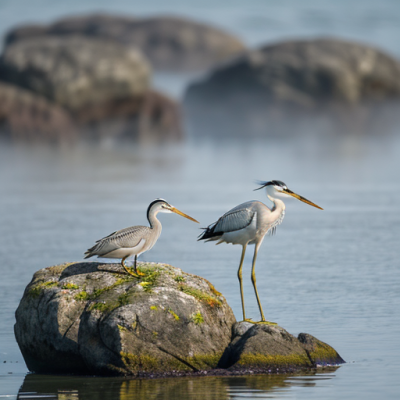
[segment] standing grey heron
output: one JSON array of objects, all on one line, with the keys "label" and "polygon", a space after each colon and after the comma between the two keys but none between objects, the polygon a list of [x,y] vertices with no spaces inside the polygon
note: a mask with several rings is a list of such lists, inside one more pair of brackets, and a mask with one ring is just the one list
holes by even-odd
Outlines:
[{"label": "standing grey heron", "polygon": [[271,208],[258,201],[249,201],[235,207],[226,213],[215,222],[204,229],[204,231],[197,240],[216,241],[218,245],[222,242],[242,245],[242,252],[238,272],[238,276],[240,287],[243,316],[243,321],[256,323],[249,319],[246,319],[243,293],[242,278],[242,267],[247,245],[251,244],[255,245],[252,267],[251,277],[257,301],[261,316],[261,320],[257,323],[276,324],[265,320],[256,285],[255,268],[257,254],[266,234],[274,234],[278,225],[282,223],[285,215],[285,204],[281,199],[293,197],[312,206],[322,210],[322,208],[301,196],[289,190],[284,182],[276,180],[265,182],[261,181],[257,182],[262,186],[254,190],[266,189],[268,198],[274,204]]},{"label": "standing grey heron", "polygon": [[[160,222],[156,217],[158,213],[175,213],[180,215],[197,223],[198,221],[180,211],[162,199],[156,199],[148,205],[147,216],[150,226],[133,226],[115,232],[97,241],[96,244],[85,252],[85,259],[96,255],[101,258],[114,258],[121,259],[121,264],[126,272],[136,277],[139,276],[137,269],[137,257],[141,254],[149,250],[154,246],[160,235],[162,230],[162,226]],[[134,273],[130,272],[124,263],[126,259],[135,254],[134,265]]]}]

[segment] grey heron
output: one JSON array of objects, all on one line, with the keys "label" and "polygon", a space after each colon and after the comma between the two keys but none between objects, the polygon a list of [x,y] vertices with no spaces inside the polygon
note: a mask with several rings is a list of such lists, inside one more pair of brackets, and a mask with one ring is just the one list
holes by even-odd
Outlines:
[{"label": "grey heron", "polygon": [[235,207],[226,213],[215,222],[204,229],[198,240],[215,241],[219,241],[215,244],[225,243],[238,244],[242,245],[242,250],[238,273],[241,297],[243,316],[243,321],[253,322],[252,320],[246,319],[243,293],[242,276],[242,268],[247,245],[251,244],[255,245],[252,267],[251,277],[261,317],[261,321],[257,323],[276,324],[265,320],[263,311],[259,297],[256,284],[255,267],[257,254],[266,234],[274,234],[278,225],[282,223],[285,215],[285,204],[281,199],[289,198],[293,197],[303,202],[322,210],[322,208],[301,196],[291,191],[283,181],[273,180],[268,182],[260,181],[258,182],[261,186],[255,190],[266,188],[268,198],[273,204],[271,208],[260,202],[255,200],[246,202]]},{"label": "grey heron", "polygon": [[[137,264],[137,257],[141,254],[151,249],[155,244],[161,234],[162,226],[160,222],[156,217],[158,213],[176,213],[190,220],[198,223],[198,221],[180,211],[163,199],[156,199],[148,205],[147,213],[147,217],[150,226],[133,226],[115,232],[97,241],[96,244],[85,252],[85,259],[96,255],[101,258],[114,258],[121,259],[121,264],[125,271],[134,276],[138,277]],[[125,260],[135,254],[134,265],[134,273],[130,272],[125,264]]]}]

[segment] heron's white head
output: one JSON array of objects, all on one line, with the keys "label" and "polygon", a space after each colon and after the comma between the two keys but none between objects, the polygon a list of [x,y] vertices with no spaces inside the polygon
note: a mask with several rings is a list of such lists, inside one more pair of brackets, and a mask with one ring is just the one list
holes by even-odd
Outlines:
[{"label": "heron's white head", "polygon": [[151,215],[155,215],[161,212],[162,213],[175,213],[195,222],[198,223],[198,221],[187,215],[168,203],[166,200],[160,198],[155,200],[149,205],[147,212],[147,218],[149,219]]},{"label": "heron's white head", "polygon": [[261,185],[260,187],[254,190],[259,190],[265,187],[267,192],[268,197],[286,199],[291,198],[295,198],[305,203],[315,207],[319,209],[324,210],[314,203],[290,190],[284,182],[277,180],[273,180],[271,181],[258,181],[257,183]]}]

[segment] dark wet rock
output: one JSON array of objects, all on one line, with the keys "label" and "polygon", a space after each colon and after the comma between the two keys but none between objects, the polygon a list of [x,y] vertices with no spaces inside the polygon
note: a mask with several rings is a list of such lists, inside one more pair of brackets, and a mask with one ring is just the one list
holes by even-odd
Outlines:
[{"label": "dark wet rock", "polygon": [[15,335],[29,370],[42,373],[62,373],[116,375],[130,375],[138,377],[194,376],[213,375],[227,376],[260,373],[291,372],[306,368],[339,364],[344,362],[332,347],[307,334],[300,334],[299,340],[278,326],[237,323],[231,309],[222,295],[205,279],[165,264],[139,263],[139,267],[144,274],[140,279],[127,275],[119,264],[89,263],[70,263],[43,269],[37,272],[26,289],[16,313]]},{"label": "dark wet rock", "polygon": [[246,53],[233,61],[215,70],[202,81],[192,84],[187,90],[184,102],[193,126],[201,126],[200,131],[227,132],[231,134],[264,134],[278,131],[280,126],[297,128],[302,117],[318,119],[327,118],[329,123],[341,125],[351,130],[354,118],[366,128],[378,118],[388,120],[381,107],[400,100],[400,62],[392,57],[379,50],[366,45],[334,39],[316,39],[314,40],[288,41],[266,46]]},{"label": "dark wet rock", "polygon": [[233,327],[233,337],[231,342],[220,361],[219,367],[239,372],[251,370],[255,372],[269,373],[274,372],[290,372],[298,370],[300,368],[313,368],[319,365],[328,366],[335,366],[345,362],[332,347],[322,342],[308,334],[301,333],[297,338],[278,325],[267,325],[259,324],[255,325],[247,322],[238,322]]},{"label": "dark wet rock", "polygon": [[244,51],[244,46],[242,42],[232,35],[213,27],[183,18],[170,16],[143,18],[124,17],[100,14],[68,17],[60,20],[48,26],[24,26],[18,27],[9,32],[5,40],[7,45],[15,43],[33,37],[83,35],[88,37],[112,40],[130,48],[139,49],[146,55],[156,69],[179,70],[200,70],[209,67],[226,60]]},{"label": "dark wet rock", "polygon": [[235,320],[233,313],[223,296],[206,280],[165,264],[139,264],[145,275],[139,280],[126,274],[119,264],[78,263],[46,268],[37,272],[26,289],[16,314],[15,335],[29,369],[36,372],[53,372],[76,373],[89,372],[93,374],[142,375],[166,372],[195,372],[199,370],[209,370],[215,367],[231,338],[231,327]]},{"label": "dark wet rock", "polygon": [[336,365],[341,364],[345,362],[336,351],[332,347],[309,334],[303,333],[299,333],[298,339],[307,352],[308,355],[314,365],[326,366],[327,365]]},{"label": "dark wet rock", "polygon": [[28,141],[32,142],[41,141],[45,141],[49,143],[69,143],[75,140],[77,131],[74,123],[68,112],[59,106],[52,103],[40,96],[15,86],[0,81],[0,137],[11,139],[15,141]]},{"label": "dark wet rock", "polygon": [[112,42],[76,37],[61,38],[55,37],[45,37],[28,39],[18,42],[6,48],[0,59],[0,79],[17,85],[36,93],[73,112],[88,106],[92,107],[116,100],[135,97],[144,95],[148,91],[150,84],[150,70],[147,62],[139,53],[125,48]]}]

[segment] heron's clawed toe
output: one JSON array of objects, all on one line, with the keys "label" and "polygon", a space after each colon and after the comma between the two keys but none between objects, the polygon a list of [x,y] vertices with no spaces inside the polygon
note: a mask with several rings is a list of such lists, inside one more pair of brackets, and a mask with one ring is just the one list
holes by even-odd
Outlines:
[{"label": "heron's clawed toe", "polygon": [[128,274],[136,278],[137,278],[141,279],[140,278],[139,274],[137,274],[131,270],[133,268],[124,266],[123,267]]},{"label": "heron's clawed toe", "polygon": [[262,321],[255,322],[255,324],[259,324],[272,325],[279,325],[275,322],[268,321],[264,320],[260,320]]},{"label": "heron's clawed toe", "polygon": [[146,275],[146,274],[140,271],[138,267],[135,272],[138,277],[141,277]]}]

